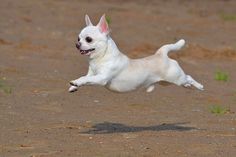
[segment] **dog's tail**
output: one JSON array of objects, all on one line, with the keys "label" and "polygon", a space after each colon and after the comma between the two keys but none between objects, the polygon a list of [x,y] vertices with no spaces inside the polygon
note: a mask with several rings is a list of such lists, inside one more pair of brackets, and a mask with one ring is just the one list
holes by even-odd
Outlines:
[{"label": "dog's tail", "polygon": [[177,42],[173,44],[167,44],[163,46],[159,49],[157,50],[156,54],[162,54],[167,55],[169,51],[175,51],[179,50],[184,46],[185,42],[185,41],[186,40],[182,39]]}]

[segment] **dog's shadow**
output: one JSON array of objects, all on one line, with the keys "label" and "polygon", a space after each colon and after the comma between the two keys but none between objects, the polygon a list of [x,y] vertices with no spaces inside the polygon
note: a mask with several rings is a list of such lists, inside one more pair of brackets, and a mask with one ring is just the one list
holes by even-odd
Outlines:
[{"label": "dog's shadow", "polygon": [[160,125],[148,126],[130,126],[123,124],[119,123],[103,122],[104,123],[99,123],[92,126],[92,128],[87,131],[82,132],[80,133],[89,134],[103,134],[122,133],[136,132],[147,131],[182,131],[199,130],[195,127],[181,126],[188,123],[184,122],[186,123],[172,123],[168,124],[164,123]]}]

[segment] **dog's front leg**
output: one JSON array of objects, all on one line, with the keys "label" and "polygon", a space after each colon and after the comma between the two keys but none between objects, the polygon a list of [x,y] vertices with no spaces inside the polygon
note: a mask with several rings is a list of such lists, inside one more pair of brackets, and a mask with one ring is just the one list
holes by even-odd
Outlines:
[{"label": "dog's front leg", "polygon": [[[77,91],[78,87],[78,86],[71,85],[68,91],[70,92],[74,92]],[[84,77],[88,76],[86,77],[90,76],[94,75],[94,74],[90,67],[89,66],[88,72],[86,76],[82,76]]]},{"label": "dog's front leg", "polygon": [[73,92],[77,91],[78,87],[76,86],[72,86],[74,85],[70,86],[69,90],[67,91],[72,92]]},{"label": "dog's front leg", "polygon": [[102,85],[102,86],[106,85],[106,84],[108,80],[105,76],[101,75],[95,75],[93,76],[84,76],[76,80],[70,82],[71,85],[74,86],[79,87],[83,85]]}]

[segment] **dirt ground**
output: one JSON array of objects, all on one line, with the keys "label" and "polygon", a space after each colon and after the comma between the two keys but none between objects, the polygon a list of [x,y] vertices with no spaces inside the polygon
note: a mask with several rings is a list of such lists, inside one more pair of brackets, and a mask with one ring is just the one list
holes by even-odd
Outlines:
[{"label": "dirt ground", "polygon": [[[0,157],[108,157],[232,157],[236,156],[236,66],[236,0],[200,0],[196,1],[180,0],[152,0],[148,1],[140,0],[135,1],[127,0],[67,0],[41,0],[0,0],[0,7],[0,146]],[[85,25],[84,18],[86,12],[95,24],[104,12],[111,20],[112,37],[122,52],[133,58],[142,57],[154,53],[157,48],[166,43],[171,43],[182,37],[188,42],[184,49],[171,56],[177,60],[186,72],[190,74],[205,86],[205,92],[171,85],[167,86],[157,85],[153,93],[147,93],[142,89],[127,93],[114,93],[102,87],[94,86],[84,86],[74,93],[68,93],[69,81],[85,74],[88,66],[87,58],[79,54],[75,47],[77,35]],[[219,81],[214,78],[217,71],[222,71],[228,74],[228,81]],[[212,110],[213,105],[218,105],[225,109],[224,113],[214,114]]]}]

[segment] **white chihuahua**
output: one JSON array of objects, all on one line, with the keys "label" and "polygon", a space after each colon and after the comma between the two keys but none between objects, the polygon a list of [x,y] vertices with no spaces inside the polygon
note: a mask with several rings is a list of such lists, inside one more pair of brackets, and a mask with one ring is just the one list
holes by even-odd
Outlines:
[{"label": "white chihuahua", "polygon": [[147,88],[146,92],[151,92],[155,88],[155,84],[159,81],[166,81],[180,86],[181,85],[188,87],[192,85],[200,90],[204,89],[202,85],[193,79],[190,75],[186,75],[179,65],[176,61],[168,57],[168,52],[178,50],[185,45],[185,41],[182,39],[174,44],[168,44],[163,46],[153,55],[144,58],[138,59],[131,59],[119,51],[115,43],[109,35],[109,29],[108,24],[106,20],[105,15],[102,16],[98,24],[95,26],[92,24],[87,14],[85,17],[86,24],[87,26],[83,29],[79,35],[76,45],[81,54],[89,56],[89,66],[87,75],[79,78],[70,82],[71,86],[69,89],[69,92],[73,92],[77,90],[79,86],[86,85],[100,85],[105,86],[109,89],[113,91],[121,92],[125,92],[137,89],[139,87],[143,86]]}]

